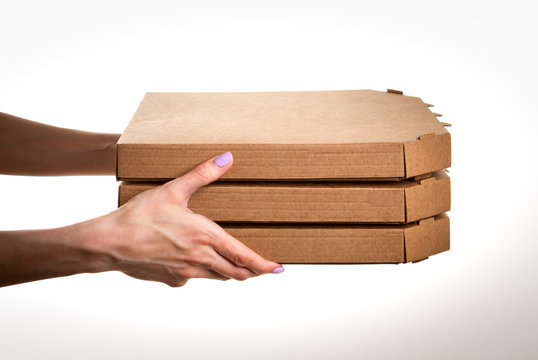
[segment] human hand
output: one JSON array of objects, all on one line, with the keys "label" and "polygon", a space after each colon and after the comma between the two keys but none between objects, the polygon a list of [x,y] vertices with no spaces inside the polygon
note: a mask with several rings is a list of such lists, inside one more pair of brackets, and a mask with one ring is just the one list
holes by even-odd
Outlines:
[{"label": "human hand", "polygon": [[94,219],[94,224],[104,236],[100,247],[113,258],[113,268],[135,278],[162,282],[174,287],[185,285],[190,278],[206,278],[224,280],[230,279],[243,280],[265,273],[278,273],[284,270],[279,264],[264,259],[225,231],[214,222],[201,215],[193,213],[187,206],[190,197],[197,189],[214,181],[224,174],[234,162],[231,153],[225,153],[199,165],[188,173],[159,187],[140,194],[115,211],[98,219]]}]

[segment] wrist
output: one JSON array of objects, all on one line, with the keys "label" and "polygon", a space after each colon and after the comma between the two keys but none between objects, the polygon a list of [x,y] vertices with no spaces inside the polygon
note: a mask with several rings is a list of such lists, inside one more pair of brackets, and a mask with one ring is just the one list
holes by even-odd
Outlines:
[{"label": "wrist", "polygon": [[77,158],[82,159],[87,173],[95,175],[116,175],[116,146],[118,139],[119,141],[120,134],[106,134],[96,133],[87,136],[84,147],[80,149]]},{"label": "wrist", "polygon": [[115,270],[116,258],[111,250],[109,238],[109,228],[103,216],[99,218],[94,219],[62,228],[54,229],[63,245],[69,248],[78,255],[80,262],[80,272],[87,273],[95,273]]}]

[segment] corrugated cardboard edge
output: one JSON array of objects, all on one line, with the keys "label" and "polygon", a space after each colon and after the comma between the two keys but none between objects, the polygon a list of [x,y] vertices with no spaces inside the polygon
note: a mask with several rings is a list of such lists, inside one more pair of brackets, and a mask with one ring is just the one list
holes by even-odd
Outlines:
[{"label": "corrugated cardboard edge", "polygon": [[[232,216],[230,212],[223,213],[220,209],[222,201],[233,206],[235,201],[256,205],[260,199],[254,200],[249,196],[249,192],[240,191],[243,187],[250,188],[256,188],[259,183],[255,182],[239,182],[234,184],[227,182],[218,182],[208,185],[195,194],[191,200],[192,210],[216,221],[229,222],[274,223],[285,223],[302,222],[311,224],[316,223],[375,223],[380,224],[393,223],[398,224],[410,223],[446,212],[450,210],[450,178],[443,170],[433,174],[428,178],[408,183],[409,185],[392,188],[371,189],[372,191],[381,190],[380,194],[386,194],[392,191],[396,191],[401,194],[401,200],[389,203],[401,209],[397,217],[392,211],[390,217],[380,215],[376,218],[360,216],[354,217],[345,217],[336,215],[332,212],[338,211],[331,207],[330,215],[322,216],[300,217],[292,219],[286,216],[274,217],[269,216],[263,217],[254,216],[255,207],[248,214],[240,212]],[[138,194],[162,184],[158,183],[121,182],[118,191],[119,207]],[[198,195],[204,199],[205,207],[199,208],[194,202],[198,200]],[[221,199],[217,203],[209,204],[214,198]],[[293,186],[302,187],[301,183],[292,182]],[[329,189],[323,189],[331,192],[332,186],[328,182]],[[363,190],[367,190],[371,186],[366,184]],[[308,214],[318,213],[319,210],[314,210]],[[330,192],[324,195],[331,199]],[[208,198],[209,192],[213,194]],[[331,200],[327,200],[328,205]]]},{"label": "corrugated cardboard edge", "polygon": [[390,263],[416,262],[425,259],[430,256],[450,249],[449,218],[443,214],[409,225],[359,225],[355,226],[331,225],[273,225],[221,224],[225,230],[256,252],[269,259],[280,263],[311,264],[327,263],[332,264],[339,263],[343,264]]},{"label": "corrugated cardboard edge", "polygon": [[450,250],[450,224],[448,216],[445,213],[440,215],[419,221],[418,225],[410,226],[404,229],[404,238],[405,262],[416,262],[425,259],[432,255]]},{"label": "corrugated cardboard edge", "polygon": [[[350,187],[340,182],[323,183],[315,182],[281,182],[275,183],[251,181],[247,182],[216,182],[205,186],[193,194],[189,201],[189,209],[214,221],[223,222],[268,223],[306,223],[310,224],[321,223],[327,224],[374,223],[384,224],[389,223],[404,224],[406,215],[405,190],[409,183],[401,184],[394,182],[394,187],[375,187],[375,183],[369,183],[364,186]],[[118,189],[119,207],[134,197],[161,184],[157,183],[121,182]]]},{"label": "corrugated cardboard edge", "polygon": [[407,178],[447,168],[451,166],[451,137],[449,132],[440,135],[432,134],[421,135],[417,140],[406,142],[403,145],[405,168],[405,177]]},{"label": "corrugated cardboard edge", "polygon": [[234,153],[235,161],[234,166],[220,178],[224,180],[304,180],[401,180],[451,167],[451,137],[449,132],[442,134],[425,134],[415,140],[402,143],[327,144],[297,144],[293,145],[261,144],[195,145],[191,144],[175,145],[156,145],[118,144],[116,148],[116,180],[133,181],[159,181],[168,180],[183,175],[198,164],[215,155],[226,150]]},{"label": "corrugated cardboard edge", "polygon": [[285,180],[362,179],[402,179],[405,173],[402,143],[391,142],[385,143],[335,144],[168,144],[118,144],[117,149],[118,165],[117,174],[118,180],[131,181],[152,181],[169,180],[183,175],[202,162],[225,151],[231,151],[234,156],[234,165],[219,179],[224,180]]},{"label": "corrugated cardboard edge", "polygon": [[388,226],[364,225],[360,226],[330,225],[316,225],[294,224],[288,225],[270,224],[220,224],[226,231],[257,253],[263,257],[276,262],[291,264],[348,264],[371,263],[401,263],[405,262],[404,237],[404,231],[402,226]]},{"label": "corrugated cardboard edge", "polygon": [[451,195],[450,182],[450,177],[443,171],[438,173],[434,176],[419,180],[417,184],[409,187],[405,188],[405,211],[406,217],[405,222],[408,223],[412,222],[449,211],[451,206],[450,199]]}]

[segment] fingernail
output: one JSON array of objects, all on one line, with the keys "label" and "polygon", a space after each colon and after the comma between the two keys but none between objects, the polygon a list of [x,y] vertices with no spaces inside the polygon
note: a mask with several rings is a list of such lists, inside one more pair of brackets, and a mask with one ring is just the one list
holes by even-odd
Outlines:
[{"label": "fingernail", "polygon": [[284,267],[279,267],[275,268],[272,272],[273,274],[277,274],[281,273],[285,271]]},{"label": "fingernail", "polygon": [[230,163],[231,162],[233,158],[231,152],[227,152],[220,155],[214,159],[214,163],[219,167],[223,167]]}]

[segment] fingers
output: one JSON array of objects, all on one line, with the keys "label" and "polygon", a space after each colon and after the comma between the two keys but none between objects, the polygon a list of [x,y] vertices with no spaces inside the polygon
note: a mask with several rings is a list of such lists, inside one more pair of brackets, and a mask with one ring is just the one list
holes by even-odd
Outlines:
[{"label": "fingers", "polygon": [[214,260],[213,264],[209,266],[209,269],[226,277],[241,281],[245,280],[251,277],[257,276],[257,274],[246,268],[238,266],[232,263],[227,259],[223,257],[216,251],[214,254]]},{"label": "fingers", "polygon": [[230,278],[212,270],[200,266],[192,267],[185,267],[179,268],[159,266],[147,266],[145,267],[126,271],[122,271],[128,276],[142,280],[151,281],[157,281],[166,284],[171,287],[182,287],[192,278],[204,278],[225,281],[229,280]]},{"label": "fingers", "polygon": [[202,266],[191,266],[189,267],[176,269],[172,268],[171,271],[175,276],[175,277],[179,279],[202,278],[221,280],[225,281],[230,279],[230,277],[217,272]]},{"label": "fingers", "polygon": [[230,280],[230,277],[225,276],[221,274],[211,270],[208,270],[208,276],[204,276],[202,277],[206,278],[225,281]]},{"label": "fingers", "polygon": [[196,167],[186,174],[168,183],[168,185],[173,191],[182,192],[185,200],[189,199],[192,194],[201,187],[206,185],[216,180],[224,174],[231,166],[233,162],[233,156],[229,151],[207,160]]},{"label": "fingers", "polygon": [[284,268],[279,264],[265,259],[238,240],[229,234],[223,229],[213,222],[215,231],[214,238],[216,242],[214,245],[214,249],[221,255],[237,266],[246,268],[256,274],[276,273],[280,273],[284,271]]},{"label": "fingers", "polygon": [[152,264],[146,264],[141,267],[137,267],[122,271],[125,274],[131,277],[142,280],[151,281],[157,281],[166,284],[171,287],[182,287],[187,283],[189,279],[184,277],[179,276],[168,269],[165,266]]}]

